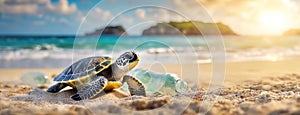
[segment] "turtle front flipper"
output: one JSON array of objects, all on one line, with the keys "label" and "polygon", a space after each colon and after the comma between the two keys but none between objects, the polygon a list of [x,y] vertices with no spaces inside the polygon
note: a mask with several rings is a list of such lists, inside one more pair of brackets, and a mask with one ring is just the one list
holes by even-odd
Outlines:
[{"label": "turtle front flipper", "polygon": [[146,96],[145,88],[144,86],[140,81],[133,77],[129,75],[125,75],[123,78],[122,83],[126,82],[128,84],[128,88],[131,95],[137,95]]},{"label": "turtle front flipper", "polygon": [[78,101],[92,98],[96,96],[97,94],[101,93],[106,86],[108,81],[107,79],[103,77],[100,77],[94,81],[92,81],[86,85],[86,86],[81,89],[75,94],[72,96],[70,97],[74,100]]},{"label": "turtle front flipper", "polygon": [[67,86],[67,84],[63,83],[58,83],[54,85],[47,89],[47,92],[54,93],[60,92],[59,91]]}]

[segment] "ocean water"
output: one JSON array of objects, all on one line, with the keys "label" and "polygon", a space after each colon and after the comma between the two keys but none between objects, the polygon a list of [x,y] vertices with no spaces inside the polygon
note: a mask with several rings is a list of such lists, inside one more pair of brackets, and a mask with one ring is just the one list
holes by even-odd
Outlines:
[{"label": "ocean water", "polygon": [[[275,61],[287,59],[291,57],[300,55],[300,36],[259,36],[255,37],[251,36],[222,36],[223,40],[222,42],[219,36],[100,36],[85,37],[67,36],[0,36],[0,68],[63,68],[82,58],[91,56],[100,55],[110,56],[116,58],[124,52],[133,50],[139,54],[141,58],[140,64],[167,63],[175,64],[190,63],[211,63],[213,56],[219,56],[217,55],[212,55],[213,53],[217,54],[226,55],[226,61],[230,62],[235,61],[256,61],[260,60]],[[214,50],[216,47],[224,47],[224,50]],[[224,42],[224,46],[222,44],[216,45],[211,45],[215,43],[221,43]]]}]

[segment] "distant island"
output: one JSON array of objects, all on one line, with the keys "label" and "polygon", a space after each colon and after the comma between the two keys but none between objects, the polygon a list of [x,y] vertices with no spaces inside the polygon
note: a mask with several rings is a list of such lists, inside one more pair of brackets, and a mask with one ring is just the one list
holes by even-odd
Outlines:
[{"label": "distant island", "polygon": [[93,32],[87,33],[86,32],[85,36],[96,36],[101,34],[104,35],[115,35],[119,36],[124,35],[128,35],[126,31],[122,26],[118,25],[119,26],[106,26],[105,28],[97,29]]},{"label": "distant island", "polygon": [[[219,29],[221,35],[237,35],[230,27],[222,23],[206,23],[198,21],[188,21],[186,22],[175,22],[161,23],[157,23],[156,25],[144,30],[143,29],[142,35],[190,35],[203,35],[201,34],[210,35],[216,35],[220,33],[215,29]],[[107,26],[103,28],[97,29],[94,32],[86,33],[85,32],[85,36],[96,36],[101,34],[104,35],[114,35],[118,36],[123,35],[128,35],[126,31],[123,26],[119,25],[117,26]],[[219,28],[215,28],[216,25]]]},{"label": "distant island", "polygon": [[206,23],[198,21],[188,21],[186,22],[175,22],[163,23],[159,23],[143,31],[142,35],[182,35],[180,34],[187,35],[202,35],[202,33],[205,33],[205,35],[215,35],[219,34],[214,27],[215,27],[215,24],[219,29],[221,34],[224,35],[237,35],[236,33],[232,31],[232,29],[228,26],[221,23]]},{"label": "distant island", "polygon": [[286,31],[282,34],[285,35],[300,35],[300,29],[290,29]]}]

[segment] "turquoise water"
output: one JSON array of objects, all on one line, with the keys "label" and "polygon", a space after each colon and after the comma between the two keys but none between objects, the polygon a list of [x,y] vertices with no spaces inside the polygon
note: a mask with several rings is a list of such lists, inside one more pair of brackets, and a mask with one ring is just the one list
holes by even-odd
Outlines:
[{"label": "turquoise water", "polygon": [[[101,36],[100,38],[96,37],[83,37],[67,36],[63,37],[47,36],[42,37],[36,36],[25,36],[11,37],[7,36],[9,37],[4,37],[0,38],[0,51],[6,51],[23,49],[36,50],[41,50],[64,49],[71,49],[75,47],[83,49],[95,49],[110,51],[114,48],[121,48],[117,50],[119,50],[130,47],[130,46],[134,46],[138,47],[142,49],[156,48],[177,47],[184,47],[188,45],[198,46],[202,46],[206,45],[201,36],[195,36],[186,38],[179,36]],[[181,41],[187,41],[187,39],[191,41],[191,44],[184,43]],[[141,44],[145,42],[145,44]]]},{"label": "turquoise water", "polygon": [[[133,50],[139,54],[141,58],[141,64],[158,63],[211,63],[212,53],[214,47],[220,47],[220,43],[218,46],[213,46],[214,43],[221,42],[220,36],[141,36],[115,36],[87,37],[65,36],[0,36],[0,68],[49,68],[64,67],[79,59],[90,56],[101,55],[108,55],[115,58],[123,52]],[[226,53],[226,61],[247,61],[264,60],[275,61],[289,58],[290,57],[300,55],[300,36],[271,36],[267,37],[239,36],[223,36],[225,52],[220,51],[217,53]]]}]

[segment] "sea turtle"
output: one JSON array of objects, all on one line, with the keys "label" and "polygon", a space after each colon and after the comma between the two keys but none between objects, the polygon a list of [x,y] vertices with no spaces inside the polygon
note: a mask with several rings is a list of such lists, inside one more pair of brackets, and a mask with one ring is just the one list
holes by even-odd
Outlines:
[{"label": "sea turtle", "polygon": [[131,51],[130,52],[126,52],[119,57],[113,62],[112,58],[104,56],[98,56],[85,58],[78,61],[73,64],[67,68],[60,74],[54,78],[54,81],[59,82],[49,88],[48,88],[47,92],[55,93],[58,92],[67,86],[71,86],[72,88],[77,90],[77,93],[70,97],[77,101],[87,99],[91,99],[103,94],[114,89],[122,86],[126,82],[129,86],[128,88],[131,95],[139,95],[146,96],[144,85],[134,77],[125,74],[132,69],[139,63],[139,56],[135,52]]}]

